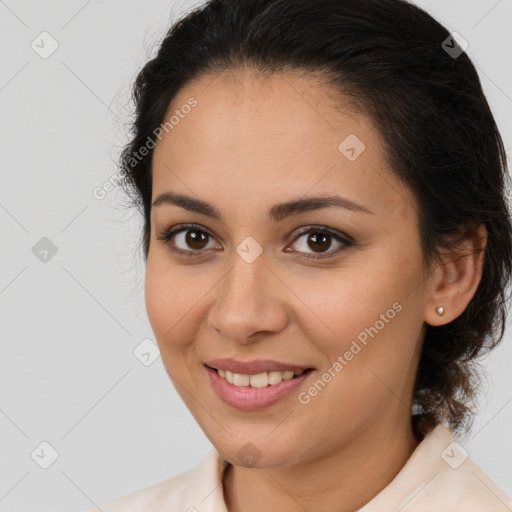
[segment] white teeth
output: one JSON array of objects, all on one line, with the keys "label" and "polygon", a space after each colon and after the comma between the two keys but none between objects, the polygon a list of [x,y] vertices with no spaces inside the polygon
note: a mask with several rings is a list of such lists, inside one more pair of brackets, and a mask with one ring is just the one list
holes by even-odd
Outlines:
[{"label": "white teeth", "polygon": [[268,379],[268,374],[266,373],[262,373],[258,374],[250,375],[250,386],[259,388],[267,386],[269,382]]},{"label": "white teeth", "polygon": [[283,380],[289,380],[296,376],[303,374],[305,370],[299,370],[293,371],[291,370],[282,372],[274,371],[251,375],[238,374],[226,370],[218,369],[217,371],[220,377],[224,378],[226,380],[231,384],[242,387],[247,387],[249,386],[259,388],[265,387],[269,385],[274,385],[278,384]]},{"label": "white teeth", "polygon": [[250,381],[250,377],[249,375],[245,375],[234,373],[233,376],[233,383],[234,385],[244,387],[249,386]]},{"label": "white teeth", "polygon": [[279,384],[282,380],[282,372],[274,371],[272,371],[268,373],[268,383],[271,385]]}]

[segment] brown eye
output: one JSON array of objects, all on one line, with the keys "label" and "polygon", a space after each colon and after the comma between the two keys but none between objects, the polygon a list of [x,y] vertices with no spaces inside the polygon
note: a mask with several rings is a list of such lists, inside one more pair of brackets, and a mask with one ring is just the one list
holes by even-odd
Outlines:
[{"label": "brown eye", "polygon": [[328,249],[331,245],[331,235],[320,233],[312,233],[308,235],[307,241],[308,247],[312,248],[313,251],[318,252],[323,252]]},{"label": "brown eye", "polygon": [[207,245],[206,243],[209,236],[208,234],[199,230],[195,229],[193,230],[187,230],[183,232],[185,234],[184,239],[184,243],[189,247],[193,249],[198,250],[203,249]]},{"label": "brown eye", "polygon": [[167,231],[157,238],[159,240],[165,243],[172,252],[189,256],[200,256],[200,253],[212,247],[208,247],[210,240],[214,241],[213,236],[206,230],[198,227],[194,225],[190,226],[182,225]]},{"label": "brown eye", "polygon": [[[313,226],[303,231],[295,238],[294,242],[298,247],[298,252],[303,254],[306,259],[320,259],[334,256],[343,250],[355,244],[355,242],[349,237],[325,227],[319,226]],[[176,226],[162,234],[156,239],[165,243],[173,253],[190,257],[202,256],[209,249],[215,248],[222,249],[222,246],[215,246],[215,240],[212,234],[207,229],[201,228],[195,225],[181,225]],[[333,251],[329,251],[332,247],[337,245],[337,249]],[[284,252],[296,252],[286,248]],[[208,247],[209,243],[213,243],[213,246]]]},{"label": "brown eye", "polygon": [[[348,237],[344,237],[340,233],[334,232],[324,227],[312,227],[301,233],[295,238],[294,243],[298,246],[299,252],[304,253],[306,258],[314,259],[318,259],[332,256],[339,253],[342,250],[355,244]],[[337,244],[337,250],[329,251],[332,246]],[[316,256],[313,254],[319,254],[322,256]]]}]

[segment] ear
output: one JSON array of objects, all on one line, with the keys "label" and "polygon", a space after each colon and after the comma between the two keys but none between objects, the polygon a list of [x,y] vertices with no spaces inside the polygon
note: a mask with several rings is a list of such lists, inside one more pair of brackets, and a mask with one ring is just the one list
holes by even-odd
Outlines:
[{"label": "ear", "polygon": [[[461,315],[474,295],[481,279],[487,242],[487,230],[484,224],[479,224],[478,226],[467,229],[459,239],[456,246],[447,253],[442,255],[442,263],[439,263],[433,275],[431,290],[424,317],[425,322],[433,326],[444,325]],[[443,306],[444,312],[441,316],[436,310],[439,306]]]}]

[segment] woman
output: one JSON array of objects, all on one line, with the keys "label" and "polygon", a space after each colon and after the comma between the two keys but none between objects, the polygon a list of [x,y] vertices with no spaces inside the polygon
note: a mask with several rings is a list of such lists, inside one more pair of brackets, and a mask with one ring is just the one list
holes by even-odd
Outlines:
[{"label": "woman", "polygon": [[473,362],[502,339],[512,262],[512,227],[505,197],[506,161],[502,140],[463,42],[418,7],[401,0],[211,0],[172,27],[154,57],[136,78],[134,135],[120,159],[128,190],[144,215],[143,247],[146,258],[146,302],[148,314],[169,377],[215,449],[193,470],[101,506],[102,511],[163,511],[270,512],[277,511],[511,511],[512,500],[479,469],[453,435],[469,431],[478,382]]}]

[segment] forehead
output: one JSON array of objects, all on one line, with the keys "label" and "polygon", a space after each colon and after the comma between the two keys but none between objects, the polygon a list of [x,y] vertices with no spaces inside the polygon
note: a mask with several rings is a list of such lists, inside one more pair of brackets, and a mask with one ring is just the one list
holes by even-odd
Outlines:
[{"label": "forehead", "polygon": [[[369,117],[354,111],[343,97],[335,97],[332,90],[319,79],[289,73],[263,77],[248,71],[206,75],[182,88],[169,105],[164,122],[174,116],[173,130],[162,133],[162,140],[157,143],[153,159],[153,196],[167,188],[191,191],[205,198],[245,199],[244,191],[250,191],[257,196],[282,199],[284,194],[291,196],[337,191],[384,208],[388,208],[410,198],[390,172],[381,136]],[[193,109],[184,107],[195,103]]]},{"label": "forehead", "polygon": [[[171,103],[166,114],[166,119],[178,111],[194,96],[198,104],[187,116],[194,119],[194,130],[201,130],[200,134],[209,136],[196,139],[199,144],[203,139],[210,143],[223,145],[239,141],[250,131],[259,137],[254,143],[261,141],[267,144],[277,134],[281,140],[313,139],[326,136],[329,130],[333,136],[350,128],[362,131],[374,130],[371,120],[367,117],[358,113],[349,98],[335,93],[333,87],[316,75],[308,76],[303,73],[279,73],[268,76],[264,76],[254,71],[244,69],[227,71],[215,74],[209,74],[191,82],[180,90]],[[213,122],[217,130],[209,130]]]}]

